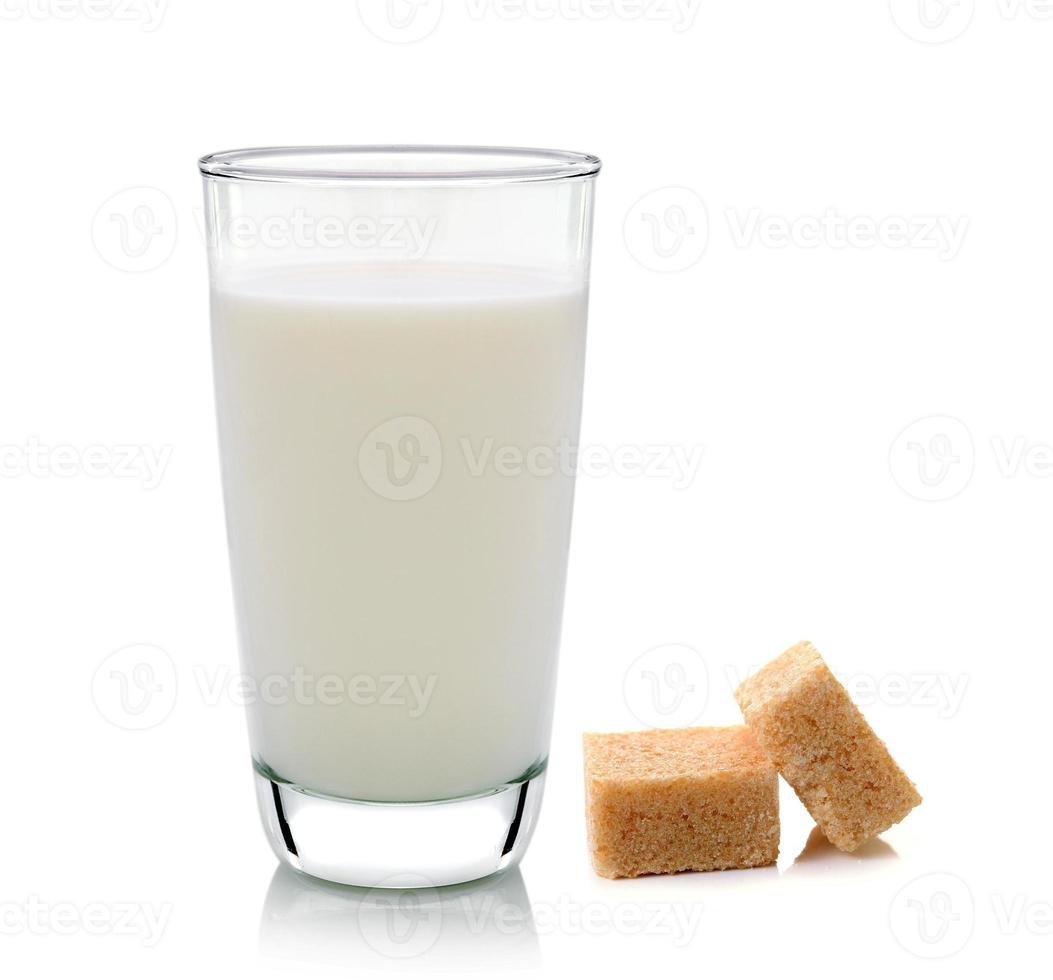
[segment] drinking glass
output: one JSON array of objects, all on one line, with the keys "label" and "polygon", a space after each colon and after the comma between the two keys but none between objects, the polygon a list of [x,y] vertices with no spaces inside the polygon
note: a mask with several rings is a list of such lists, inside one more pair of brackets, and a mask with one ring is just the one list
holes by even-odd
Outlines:
[{"label": "drinking glass", "polygon": [[258,803],[268,840],[281,861],[321,879],[367,886],[443,885],[479,878],[519,862],[538,817],[548,753],[572,508],[582,389],[595,156],[561,151],[474,147],[364,146],[247,149],[203,157],[215,389],[231,574]]}]

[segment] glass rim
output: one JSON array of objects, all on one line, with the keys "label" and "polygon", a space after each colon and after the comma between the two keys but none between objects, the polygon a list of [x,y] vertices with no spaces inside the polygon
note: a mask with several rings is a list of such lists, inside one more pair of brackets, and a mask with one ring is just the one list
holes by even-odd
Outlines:
[{"label": "glass rim", "polygon": [[398,182],[452,183],[545,181],[592,177],[600,171],[602,161],[594,155],[578,152],[537,148],[454,145],[377,144],[257,147],[211,153],[200,158],[198,164],[201,174],[213,178],[293,183]]}]

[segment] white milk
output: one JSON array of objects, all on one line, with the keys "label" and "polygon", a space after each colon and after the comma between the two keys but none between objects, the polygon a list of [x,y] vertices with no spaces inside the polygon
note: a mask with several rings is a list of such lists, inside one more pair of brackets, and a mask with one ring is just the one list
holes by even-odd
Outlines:
[{"label": "white milk", "polygon": [[259,764],[286,780],[321,793],[361,800],[418,802],[478,793],[516,779],[546,761],[573,495],[573,476],[552,450],[577,443],[585,335],[585,293],[542,278],[490,268],[401,272],[397,266],[357,272],[304,269],[213,288],[213,346],[227,521],[243,668],[259,686],[249,710],[253,754]]}]

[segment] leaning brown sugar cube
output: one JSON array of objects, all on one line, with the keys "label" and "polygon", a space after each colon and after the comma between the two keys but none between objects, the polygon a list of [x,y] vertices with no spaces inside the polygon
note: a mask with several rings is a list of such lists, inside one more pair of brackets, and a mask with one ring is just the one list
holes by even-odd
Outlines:
[{"label": "leaning brown sugar cube", "polygon": [[739,685],[735,695],[747,723],[778,769],[797,794],[829,841],[842,850],[851,851],[901,820],[922,800],[914,785],[894,761],[883,741],[875,734],[846,691],[811,644],[803,641],[785,652]]},{"label": "leaning brown sugar cube", "polygon": [[587,830],[593,866],[601,877],[616,878],[694,870],[703,871],[762,866],[776,862],[779,843],[778,790],[776,771],[745,725],[719,728],[662,729],[616,734],[585,734],[584,743]]}]

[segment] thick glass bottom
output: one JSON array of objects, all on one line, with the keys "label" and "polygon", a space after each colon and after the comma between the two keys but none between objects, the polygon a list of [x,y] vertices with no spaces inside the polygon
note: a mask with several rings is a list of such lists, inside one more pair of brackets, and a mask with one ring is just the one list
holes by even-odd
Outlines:
[{"label": "thick glass bottom", "polygon": [[526,779],[469,797],[421,803],[376,803],[323,796],[273,777],[254,766],[259,811],[270,845],[279,860],[297,870],[330,882],[369,887],[411,888],[436,887],[475,880],[516,865],[526,850],[540,809],[544,780],[543,766]]}]

